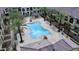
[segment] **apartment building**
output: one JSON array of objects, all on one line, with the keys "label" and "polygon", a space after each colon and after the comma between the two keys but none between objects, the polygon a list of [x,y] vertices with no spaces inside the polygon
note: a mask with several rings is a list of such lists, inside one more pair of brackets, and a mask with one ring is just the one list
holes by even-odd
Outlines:
[{"label": "apartment building", "polygon": [[[76,34],[79,34],[79,7],[52,7],[49,9],[54,9],[64,14],[64,19],[61,21],[63,23],[61,24],[68,23],[71,25],[71,31]],[[60,21],[61,20],[57,19],[58,22],[60,22]]]},{"label": "apartment building", "polygon": [[2,32],[3,32],[2,25],[2,19],[1,18],[2,10],[0,8],[0,49],[1,49],[3,41],[3,37]]},{"label": "apartment building", "polygon": [[0,29],[1,35],[0,33],[0,38],[1,42],[0,40],[0,47],[1,45],[0,49],[3,50],[10,50],[11,46],[12,39],[11,38],[11,33],[10,28],[9,24],[10,26],[9,17],[9,13],[8,8],[2,7],[4,8],[0,8],[0,12],[1,10],[0,15],[0,25],[1,31]]},{"label": "apartment building", "polygon": [[24,17],[29,16],[36,16],[41,14],[41,12],[40,7],[19,7],[18,10],[21,11],[21,12]]},{"label": "apartment building", "polygon": [[4,7],[0,7],[0,50],[12,50],[12,46],[14,42],[15,43],[14,41],[14,37],[10,29],[10,22],[9,18],[10,20],[9,13],[10,10],[14,10],[17,9],[15,10],[20,11],[23,17],[31,16],[35,16],[38,15],[38,17],[41,13],[40,8],[38,7],[23,7],[15,8],[17,7],[12,8],[10,7],[8,8]]},{"label": "apartment building", "polygon": [[4,27],[3,29],[4,25],[3,27],[3,21],[2,17],[3,11],[5,8],[0,8],[0,51],[2,48],[2,46],[4,38],[3,31],[4,33]]}]

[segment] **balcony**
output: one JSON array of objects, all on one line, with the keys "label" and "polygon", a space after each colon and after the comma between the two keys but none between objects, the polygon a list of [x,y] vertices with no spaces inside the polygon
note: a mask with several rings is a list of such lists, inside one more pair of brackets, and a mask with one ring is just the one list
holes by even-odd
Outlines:
[{"label": "balcony", "polygon": [[5,16],[8,17],[9,17],[9,13],[6,13]]},{"label": "balcony", "polygon": [[4,36],[4,40],[8,40],[11,39],[10,33],[9,35]]},{"label": "balcony", "polygon": [[7,41],[9,42],[6,42],[2,44],[2,48],[7,48],[11,45],[11,41]]},{"label": "balcony", "polygon": [[6,30],[4,30],[4,35],[10,34],[10,30],[8,29]]},{"label": "balcony", "polygon": [[5,17],[4,21],[4,25],[9,25],[10,24],[9,19],[6,19]]},{"label": "balcony", "polygon": [[75,26],[73,30],[77,33],[79,33],[79,27]]}]

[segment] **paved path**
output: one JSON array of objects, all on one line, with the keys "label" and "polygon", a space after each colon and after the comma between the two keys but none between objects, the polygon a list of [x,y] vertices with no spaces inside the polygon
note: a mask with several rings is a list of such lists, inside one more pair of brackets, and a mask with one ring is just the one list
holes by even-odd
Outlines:
[{"label": "paved path", "polygon": [[[43,25],[44,28],[47,28],[48,30],[51,31],[52,35],[48,37],[48,40],[51,44],[44,44],[43,43],[41,44],[39,43],[40,45],[37,44],[40,41],[44,40],[41,38],[33,40],[33,39],[29,38],[28,34],[27,33],[28,33],[28,30],[26,30],[24,33],[25,33],[25,35],[23,35],[24,43],[23,44],[21,44],[18,42],[18,47],[17,48],[20,49],[21,46],[25,50],[27,48],[27,50],[34,50],[35,49],[35,50],[43,50],[44,51],[44,50],[48,50],[49,51],[54,49],[53,47],[55,47],[55,49],[56,51],[68,51],[71,50],[72,48],[76,48],[78,46],[72,42],[70,39],[71,39],[66,37],[67,36],[66,34],[62,35],[61,32],[57,32],[57,30],[56,30],[57,28],[54,27],[53,25],[52,27],[54,27],[54,29],[53,29],[49,26],[49,24],[46,25],[46,23],[44,21],[42,21],[42,19],[40,20],[40,19],[38,19],[33,21],[38,21],[38,20],[42,22],[42,24],[41,25]],[[18,40],[21,40],[19,39],[19,36],[17,36],[18,37]],[[37,42],[37,43],[34,42]],[[29,21],[28,21],[29,22]],[[55,31],[54,31],[55,30]],[[34,44],[33,44],[34,43]],[[51,45],[51,46],[50,45]],[[52,47],[52,48],[51,48]]]}]

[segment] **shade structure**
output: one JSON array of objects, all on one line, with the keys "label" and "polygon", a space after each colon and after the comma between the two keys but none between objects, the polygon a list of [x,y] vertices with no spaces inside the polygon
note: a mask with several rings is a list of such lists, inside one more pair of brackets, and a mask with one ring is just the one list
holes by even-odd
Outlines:
[{"label": "shade structure", "polygon": [[[51,50],[52,50],[53,45],[47,40],[43,40],[29,44],[25,45],[22,47],[21,47],[23,51],[23,48],[27,50],[34,50],[32,51],[44,50],[42,51],[48,50],[47,47]],[[49,47],[50,45],[51,47],[52,48]],[[42,48],[43,48],[43,49],[42,50]]]}]

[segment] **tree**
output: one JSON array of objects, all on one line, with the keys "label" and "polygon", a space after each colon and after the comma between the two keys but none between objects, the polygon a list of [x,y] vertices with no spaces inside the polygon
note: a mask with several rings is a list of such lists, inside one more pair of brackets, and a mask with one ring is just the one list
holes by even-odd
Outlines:
[{"label": "tree", "polygon": [[[48,13],[50,24],[54,21],[57,19],[58,19],[59,15],[58,16],[58,11],[57,11],[54,9],[48,9]],[[55,18],[56,16],[56,19]]]},{"label": "tree", "polygon": [[52,22],[52,10],[50,9],[48,9],[47,15],[48,17],[48,21],[50,22],[50,26]]},{"label": "tree", "polygon": [[65,16],[61,13],[59,11],[59,15],[58,13],[59,17],[59,21],[60,20],[59,22],[61,26],[62,23],[61,23]]},{"label": "tree", "polygon": [[69,34],[71,27],[72,26],[68,23],[64,23],[64,28],[67,33],[68,34]]},{"label": "tree", "polygon": [[23,43],[22,37],[20,29],[20,25],[21,26],[23,22],[22,23],[22,18],[21,14],[16,10],[18,9],[14,9],[10,10],[10,17],[11,23],[11,27],[15,32],[17,27],[18,31],[18,34],[19,32],[20,37],[21,41],[20,39],[20,43]]},{"label": "tree", "polygon": [[62,20],[64,19],[65,15],[62,13],[57,11],[56,16],[58,22],[59,20],[58,25],[59,31],[58,29],[59,33],[62,29]]},{"label": "tree", "polygon": [[46,7],[42,7],[44,8],[41,8],[42,14],[41,16],[45,18],[44,19],[46,18],[48,11],[47,13],[48,9]]},{"label": "tree", "polygon": [[50,9],[45,7],[41,9],[42,11],[42,17],[44,17],[44,19],[49,21],[51,26],[52,18],[52,9]]}]

